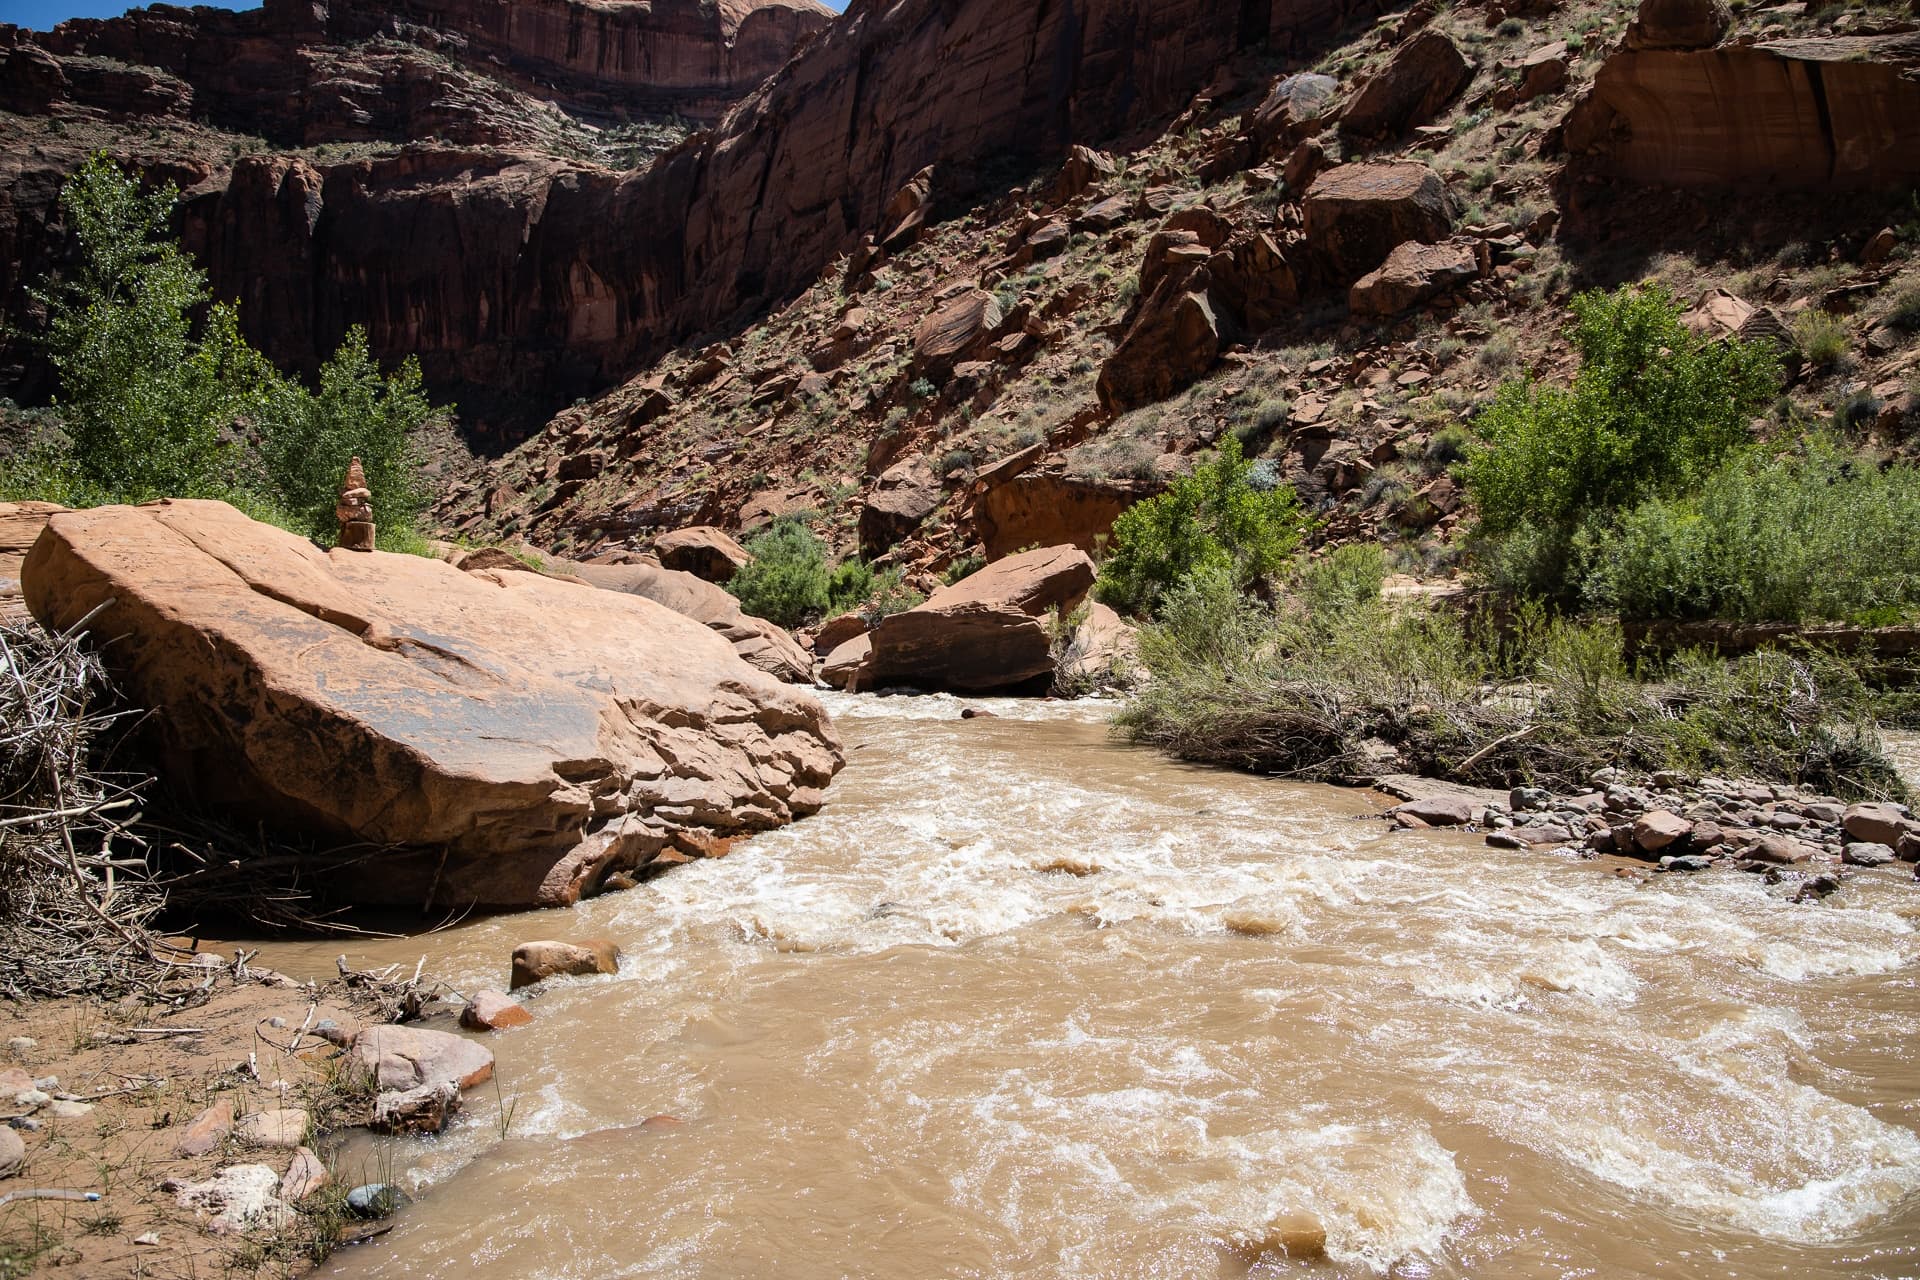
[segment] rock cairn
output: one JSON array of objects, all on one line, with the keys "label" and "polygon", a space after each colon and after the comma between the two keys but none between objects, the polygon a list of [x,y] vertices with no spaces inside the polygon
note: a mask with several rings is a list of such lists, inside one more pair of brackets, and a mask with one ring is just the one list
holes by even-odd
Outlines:
[{"label": "rock cairn", "polygon": [[375,549],[376,529],[371,499],[361,460],[356,456],[350,462],[336,506],[336,515],[340,528],[337,545],[342,549],[369,552]]}]

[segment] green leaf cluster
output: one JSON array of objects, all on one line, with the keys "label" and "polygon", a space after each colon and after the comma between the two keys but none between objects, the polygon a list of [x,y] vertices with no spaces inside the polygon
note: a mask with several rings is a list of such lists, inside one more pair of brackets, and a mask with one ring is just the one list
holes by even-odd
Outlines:
[{"label": "green leaf cluster", "polygon": [[1114,524],[1110,552],[1095,588],[1100,599],[1118,609],[1142,615],[1156,614],[1168,592],[1185,579],[1203,571],[1222,573],[1238,590],[1246,590],[1286,567],[1309,524],[1292,489],[1285,486],[1264,490],[1248,481],[1252,468],[1235,437],[1225,435],[1214,458],[1174,481],[1165,492],[1130,507]]},{"label": "green leaf cluster", "polygon": [[1574,323],[1568,335],[1581,356],[1581,368],[1569,387],[1546,385],[1528,379],[1505,384],[1475,422],[1483,441],[1473,449],[1462,473],[1478,510],[1483,559],[1497,585],[1531,594],[1565,597],[1578,588],[1571,564],[1575,531],[1649,498],[1678,495],[1697,487],[1722,461],[1749,443],[1748,423],[1775,395],[1780,384],[1779,356],[1772,344],[1708,339],[1679,324],[1680,306],[1657,284],[1582,293],[1572,303]]}]

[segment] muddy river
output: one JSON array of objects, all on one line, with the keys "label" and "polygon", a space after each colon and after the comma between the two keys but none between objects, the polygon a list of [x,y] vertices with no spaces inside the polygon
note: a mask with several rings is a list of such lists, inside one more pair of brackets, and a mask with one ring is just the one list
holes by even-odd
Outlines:
[{"label": "muddy river", "polygon": [[[626,952],[619,978],[557,981],[529,1001],[535,1024],[492,1037],[500,1075],[440,1139],[345,1150],[343,1175],[361,1180],[397,1170],[421,1197],[386,1237],[337,1256],[323,1274],[366,1278],[837,1277],[1780,1277],[1920,1275],[1920,895],[1910,868],[1859,873],[1823,904],[1799,905],[1740,872],[1622,880],[1612,864],[1487,849],[1476,836],[1388,832],[1378,796],[1188,768],[1114,742],[1097,706],[1001,703],[999,719],[960,721],[955,700],[832,698],[850,760],[820,816],[576,911],[489,919],[420,939],[348,946],[356,964],[426,961],[456,987],[504,986],[512,945],[531,938],[611,936]],[[330,972],[338,945],[270,948],[266,960],[301,974]],[[1303,1262],[1271,1248],[1304,1221],[1325,1229],[1326,1257]]]}]

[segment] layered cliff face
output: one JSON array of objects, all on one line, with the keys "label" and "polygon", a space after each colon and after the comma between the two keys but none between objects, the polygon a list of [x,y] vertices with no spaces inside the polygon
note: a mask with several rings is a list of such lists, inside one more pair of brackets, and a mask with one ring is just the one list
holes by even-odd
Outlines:
[{"label": "layered cliff face", "polygon": [[[197,115],[241,132],[258,132],[283,145],[310,142],[327,131],[314,109],[339,60],[327,52],[371,44],[373,56],[407,49],[423,70],[465,71],[508,82],[534,98],[617,117],[670,113],[708,123],[784,63],[804,37],[824,27],[833,14],[812,0],[611,0],[398,0],[271,0],[261,9],[235,12],[156,5],[112,20],[71,20],[34,41],[57,58],[102,58],[161,70],[192,86]],[[378,77],[360,81],[363,89],[382,87]]]},{"label": "layered cliff face", "polygon": [[1027,167],[1056,158],[1076,139],[1103,138],[1184,107],[1239,51],[1272,42],[1284,47],[1336,28],[1349,11],[1339,0],[1245,8],[1238,23],[1225,23],[1201,0],[1102,0],[1063,6],[995,0],[908,0],[888,6],[860,4],[715,128],[638,174],[622,175],[522,154],[408,156],[300,174],[281,164],[248,163],[228,186],[201,194],[190,211],[191,242],[213,269],[217,290],[243,297],[251,329],[284,361],[308,365],[348,320],[366,323],[380,352],[419,354],[430,376],[466,398],[511,384],[555,404],[621,379],[648,353],[797,292],[880,226],[887,201],[918,171],[934,168],[935,199],[953,202],[981,186],[984,166]]}]

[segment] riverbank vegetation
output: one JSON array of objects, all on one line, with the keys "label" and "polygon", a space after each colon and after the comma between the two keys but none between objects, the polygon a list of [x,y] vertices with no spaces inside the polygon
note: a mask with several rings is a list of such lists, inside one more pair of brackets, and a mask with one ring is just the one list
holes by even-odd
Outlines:
[{"label": "riverbank vegetation", "polygon": [[178,193],[171,185],[147,192],[101,154],[94,157],[63,187],[61,203],[78,248],[73,270],[38,294],[50,317],[46,346],[61,387],[53,412],[0,463],[0,499],[39,499],[78,507],[165,497],[217,497],[282,527],[330,543],[337,532],[333,508],[350,457],[362,458],[384,550],[424,550],[416,523],[428,500],[413,437],[439,410],[428,401],[415,360],[383,374],[369,353],[364,330],[350,329],[310,390],[277,370],[241,336],[238,308],[212,299],[206,277],[170,234]]},{"label": "riverbank vegetation", "polygon": [[1724,658],[1707,652],[1629,656],[1620,620],[1705,619],[1876,624],[1905,620],[1920,603],[1920,473],[1905,463],[1884,464],[1832,428],[1786,424],[1762,437],[1752,425],[1780,389],[1780,354],[1769,344],[1700,337],[1679,324],[1680,307],[1656,285],[1579,295],[1568,335],[1583,361],[1569,386],[1509,381],[1473,421],[1475,439],[1455,469],[1477,512],[1468,543],[1473,589],[1442,604],[1418,595],[1382,598],[1385,564],[1379,547],[1347,546],[1301,563],[1291,542],[1256,564],[1220,553],[1179,554],[1170,526],[1203,543],[1209,527],[1189,510],[1244,510],[1259,497],[1231,438],[1189,486],[1137,506],[1116,527],[1100,590],[1146,618],[1140,656],[1153,678],[1118,720],[1129,736],[1187,758],[1304,779],[1343,780],[1408,770],[1477,785],[1580,788],[1601,768],[1762,777],[1850,797],[1902,796],[1906,789],[1880,751],[1875,712],[1886,704],[1862,662],[1803,647]]}]

